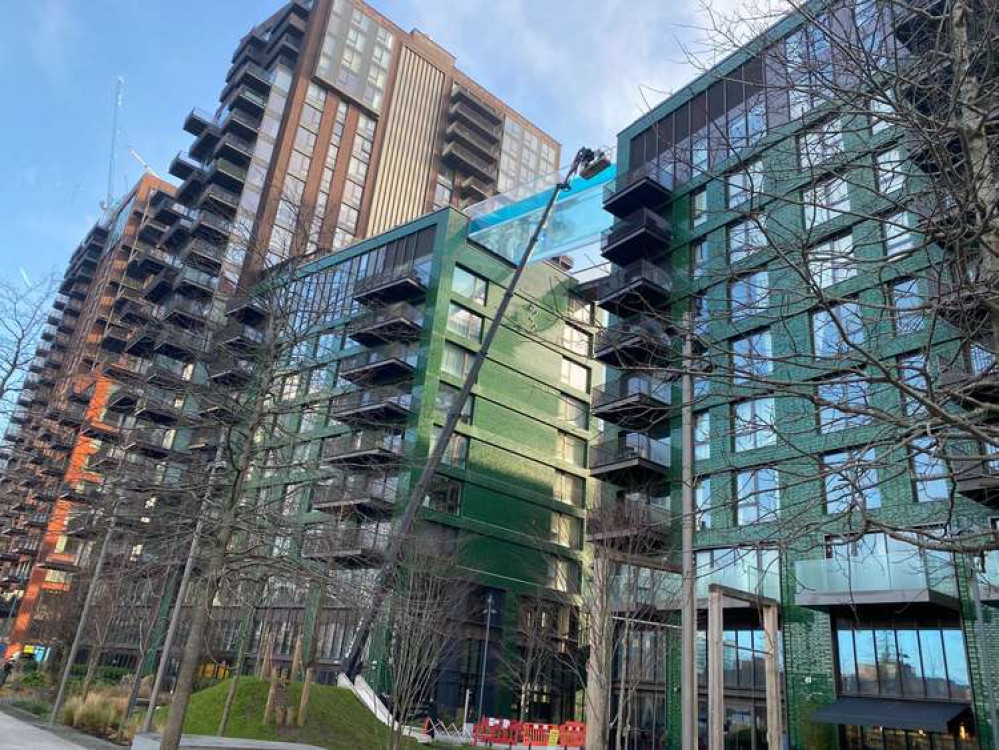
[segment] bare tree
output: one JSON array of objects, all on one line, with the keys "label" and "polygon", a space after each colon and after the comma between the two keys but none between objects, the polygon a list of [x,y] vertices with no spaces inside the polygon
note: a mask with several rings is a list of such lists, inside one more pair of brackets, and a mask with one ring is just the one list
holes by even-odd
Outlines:
[{"label": "bare tree", "polygon": [[53,283],[47,278],[35,283],[8,281],[0,281],[0,414],[9,417],[20,390],[33,387],[33,379],[28,376],[28,368],[36,354],[36,346],[49,318]]}]

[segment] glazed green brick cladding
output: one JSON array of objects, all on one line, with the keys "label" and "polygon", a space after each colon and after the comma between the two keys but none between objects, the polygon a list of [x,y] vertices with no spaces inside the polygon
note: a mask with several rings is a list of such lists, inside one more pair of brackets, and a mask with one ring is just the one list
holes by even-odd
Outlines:
[{"label": "glazed green brick cladding", "polygon": [[[557,601],[572,611],[578,604],[585,496],[575,505],[557,498],[556,471],[574,475],[588,485],[584,459],[577,464],[559,459],[558,445],[560,430],[585,442],[591,438],[588,422],[582,427],[560,423],[560,395],[568,395],[586,404],[588,393],[560,384],[563,357],[590,369],[591,361],[562,347],[563,324],[577,285],[564,271],[544,262],[529,267],[473,391],[472,422],[459,424],[456,432],[469,442],[465,465],[444,465],[438,474],[460,482],[460,509],[453,513],[423,507],[419,518],[456,534],[461,567],[477,585],[493,592],[497,606],[491,632],[491,653],[514,649],[520,595]],[[466,240],[467,218],[454,210],[443,210],[359,243],[334,256],[303,266],[298,275],[305,280],[330,274],[353,259],[418,233],[432,232],[433,241],[426,258],[430,267],[415,374],[408,382],[414,401],[406,430],[396,511],[421,472],[436,428],[443,424],[444,414],[436,405],[441,387],[460,388],[462,380],[445,371],[445,345],[453,344],[475,353],[479,341],[448,330],[449,305],[456,303],[481,317],[485,330],[514,268],[508,261]],[[439,698],[442,712],[457,717],[466,687],[473,690],[473,709],[478,692],[483,617],[479,611],[468,616],[476,625],[459,657],[460,685]],[[488,665],[485,712],[507,716],[516,711],[515,696],[500,675],[500,660],[493,656]],[[453,286],[456,266],[488,281],[485,304],[462,296]],[[550,697],[550,713],[537,718],[570,719],[576,687],[571,680],[555,687],[556,694]],[[574,532],[567,546],[551,539],[552,516],[570,517]],[[329,367],[363,349],[347,339],[342,351],[331,356]],[[311,509],[305,492],[302,503],[303,522],[311,525],[325,516]],[[307,398],[317,403],[351,387],[347,384]],[[283,493],[289,478],[273,477],[266,482]],[[331,424],[315,433],[319,437],[338,434],[343,428]],[[306,489],[323,476],[323,462],[320,458]],[[548,573],[554,567],[568,571],[567,579],[550,580]],[[373,638],[371,662],[377,662],[381,633]],[[336,663],[319,655],[321,669],[336,670]],[[306,613],[306,621],[312,623],[317,614]],[[386,679],[374,669],[372,680]]]},{"label": "glazed green brick cladding", "polygon": [[[794,436],[793,445],[781,444],[736,453],[732,447],[732,406],[752,391],[712,378],[708,394],[698,400],[696,411],[711,413],[710,458],[695,463],[695,475],[711,477],[711,528],[696,532],[697,550],[736,546],[779,537],[788,545],[779,562],[784,712],[789,748],[807,749],[840,747],[838,729],[811,721],[813,711],[837,699],[835,633],[829,612],[796,604],[795,563],[823,556],[826,536],[848,531],[846,524],[826,521],[823,479],[817,475],[815,461],[824,454],[873,440],[878,427],[857,427],[823,434],[818,427],[814,403],[780,392],[775,399],[775,425]],[[770,310],[766,318],[730,320],[727,279],[769,265],[780,266],[777,251],[762,249],[733,265],[728,261],[726,229],[741,213],[726,209],[724,174],[740,161],[733,157],[699,176],[672,184],[671,200],[662,213],[672,224],[672,242],[657,262],[672,273],[674,292],[672,304],[658,313],[680,319],[691,307],[692,294],[704,294],[707,304],[706,338],[713,342],[729,341],[765,325],[770,328],[775,379],[793,383],[819,375],[794,365],[793,358],[811,351],[810,302],[801,299],[801,280],[783,266],[770,275]],[[893,281],[940,266],[946,251],[932,246],[900,261],[886,262],[880,223],[873,218],[886,207],[875,190],[874,149],[902,144],[901,134],[890,130],[872,136],[862,114],[845,115],[843,152],[836,166],[850,170],[851,212],[831,220],[822,235],[851,232],[857,255],[858,274],[830,290],[837,297],[857,296],[869,306],[885,305],[884,289]],[[774,235],[803,229],[800,190],[812,180],[803,172],[796,174],[795,135],[831,112],[814,110],[801,119],[772,125],[760,140],[741,154],[743,160],[755,155],[763,160],[764,174],[778,177],[764,186],[764,208]],[[985,640],[980,640],[970,582],[979,558],[956,556],[960,625],[966,645],[979,747],[993,748],[988,718],[988,696],[999,692],[994,666],[999,658],[999,632],[994,601],[987,595],[983,608]],[[913,477],[904,448],[879,447],[880,477],[881,508],[875,512],[884,523],[905,527],[936,524],[951,511],[948,501],[918,502],[913,493]],[[791,487],[780,486],[781,523],[791,523],[787,508],[795,509],[794,523],[810,530],[788,541],[773,523],[736,524],[735,475],[740,469],[769,465],[796,478]],[[704,93],[714,83],[728,79],[759,50],[759,39],[621,132],[618,143],[619,172],[642,167],[649,153],[638,153],[660,122]],[[867,343],[888,363],[925,345],[927,330],[897,336],[889,313],[866,328]],[[669,748],[680,744],[679,641],[668,652],[672,661],[667,688]],[[990,510],[956,493],[954,510],[964,523],[990,528]],[[671,426],[674,513],[680,513],[681,425],[677,415]],[[704,275],[695,279],[689,270],[693,242],[707,239],[713,255]],[[961,333],[942,324],[932,332],[934,350],[953,357]],[[691,221],[691,194],[704,186],[707,191],[708,219],[695,229]],[[871,391],[881,409],[903,409],[897,390]],[[770,42],[791,33],[800,22],[789,18],[768,32]],[[885,615],[858,604],[853,613],[859,618]],[[678,386],[672,400],[681,401]]]}]

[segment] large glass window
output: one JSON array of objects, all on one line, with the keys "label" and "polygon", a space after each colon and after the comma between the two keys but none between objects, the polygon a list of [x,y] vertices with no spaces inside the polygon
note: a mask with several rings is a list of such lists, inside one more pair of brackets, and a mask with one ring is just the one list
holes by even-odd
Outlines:
[{"label": "large glass window", "polygon": [[749,382],[759,378],[765,378],[771,375],[773,370],[773,359],[770,329],[762,329],[732,341],[733,372],[734,382],[738,384]]},{"label": "large glass window", "polygon": [[737,320],[747,317],[764,313],[769,305],[769,282],[767,270],[763,270],[738,279],[730,285],[731,318]]},{"label": "large glass window", "polygon": [[695,528],[702,530],[710,529],[712,525],[711,514],[711,481],[710,477],[703,477],[696,482],[694,489],[695,517]]},{"label": "large glass window", "polygon": [[705,460],[710,458],[711,448],[710,412],[704,411],[696,414],[694,420],[694,460]]},{"label": "large glass window", "polygon": [[755,449],[776,444],[777,433],[775,426],[774,400],[771,396],[744,401],[736,404],[734,411],[734,447],[737,452]]},{"label": "large glass window", "polygon": [[692,243],[690,253],[690,272],[692,278],[699,278],[704,275],[710,261],[710,245],[706,237]]},{"label": "large glass window", "polygon": [[566,472],[556,470],[555,474],[554,491],[554,495],[556,500],[578,507],[582,507],[585,499],[585,478]]},{"label": "large glass window", "polygon": [[590,352],[590,337],[588,333],[568,323],[563,323],[562,340],[562,347],[581,356],[588,356]]},{"label": "large glass window", "polygon": [[857,267],[851,235],[844,235],[811,248],[808,253],[809,272],[814,282],[823,289],[846,280],[856,275]]},{"label": "large glass window", "polygon": [[559,458],[578,467],[585,467],[586,463],[586,441],[580,437],[559,431],[557,439],[557,447]]},{"label": "large glass window", "polygon": [[813,313],[812,321],[814,354],[820,357],[833,357],[849,354],[854,346],[862,345],[864,341],[864,330],[859,305],[853,301],[831,306],[828,310],[819,310]]},{"label": "large glass window", "polygon": [[587,391],[589,387],[589,369],[581,365],[570,359],[563,357],[561,367],[561,383],[580,391]]},{"label": "large glass window", "polygon": [[754,159],[746,164],[743,168],[729,174],[726,179],[727,185],[727,200],[729,208],[733,208],[751,199],[762,191],[763,179],[762,160]]},{"label": "large glass window", "polygon": [[915,492],[918,502],[929,502],[949,499],[950,491],[948,478],[949,474],[946,462],[942,455],[941,446],[935,438],[929,437],[920,437],[909,442],[913,473],[915,480]]},{"label": "large glass window", "polygon": [[897,334],[904,335],[917,332],[923,329],[924,321],[923,311],[924,302],[919,279],[909,278],[894,282],[891,287],[891,292],[895,329]]},{"label": "large glass window", "polygon": [[761,224],[763,217],[757,217],[737,222],[728,226],[728,245],[730,263],[736,263],[767,246],[766,237]]},{"label": "large glass window", "polygon": [[877,185],[880,193],[887,195],[900,189],[904,186],[906,177],[903,167],[903,162],[899,150],[894,148],[880,153],[876,157]]},{"label": "large glass window", "polygon": [[693,227],[697,227],[706,222],[708,217],[707,196],[707,192],[705,188],[701,188],[690,194],[691,216],[691,223]]},{"label": "large glass window", "polygon": [[445,342],[443,352],[442,368],[443,372],[460,379],[465,377],[470,369],[473,357],[473,353],[457,345],[450,342]]},{"label": "large glass window", "polygon": [[587,403],[581,400],[565,394],[559,394],[559,418],[562,422],[581,429],[586,429],[588,426],[588,407]]},{"label": "large glass window", "polygon": [[823,162],[841,152],[843,147],[842,132],[837,121],[833,120],[819,126],[799,137],[799,163],[802,168],[808,169]]},{"label": "large glass window", "polygon": [[911,622],[890,620],[859,622],[853,617],[843,617],[836,620],[836,639],[838,686],[840,695],[899,697],[918,699],[969,701],[971,697],[970,683],[964,637],[958,623]]},{"label": "large glass window", "polygon": [[909,212],[902,211],[886,217],[881,225],[883,229],[886,256],[890,259],[903,256],[912,251],[914,244],[911,232],[911,222]]},{"label": "large glass window", "polygon": [[813,187],[805,190],[803,196],[803,203],[805,227],[809,230],[842,214],[850,211],[850,200],[847,180],[840,177],[832,177],[819,182]]},{"label": "large glass window", "polygon": [[482,336],[483,324],[483,317],[454,303],[450,303],[447,324],[448,331],[463,337],[480,341]]},{"label": "large glass window", "polygon": [[870,424],[872,418],[867,412],[870,401],[870,389],[868,380],[855,377],[840,377],[819,384],[817,391],[819,402],[819,421],[822,432],[830,432]]},{"label": "large glass window", "polygon": [[823,467],[826,509],[827,513],[844,513],[852,507],[871,509],[880,507],[881,503],[875,449],[867,449],[829,453],[823,457]]},{"label": "large glass window", "polygon": [[482,305],[486,304],[488,283],[485,279],[461,267],[455,267],[452,284],[452,288],[453,292],[477,303]]},{"label": "large glass window", "polygon": [[779,509],[779,496],[777,470],[771,467],[763,467],[740,472],[736,475],[737,524],[744,525],[777,520]]}]

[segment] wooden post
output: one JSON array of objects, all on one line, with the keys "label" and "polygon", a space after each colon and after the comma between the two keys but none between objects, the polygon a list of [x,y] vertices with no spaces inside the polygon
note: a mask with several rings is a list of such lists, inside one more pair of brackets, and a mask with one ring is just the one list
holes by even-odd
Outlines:
[{"label": "wooden post", "polygon": [[766,651],[765,656],[765,669],[767,734],[768,748],[781,748],[783,731],[778,663],[778,609],[776,605],[769,604],[763,606],[763,619]]},{"label": "wooden post", "polygon": [[268,724],[274,712],[278,683],[277,675],[274,671],[270,676],[270,685],[263,716],[263,723]]},{"label": "wooden post", "polygon": [[[707,684],[708,690],[708,750],[724,750],[724,653],[723,630],[723,593],[717,590],[709,590],[708,601],[708,633],[707,644],[708,666]],[[779,749],[779,745],[771,745],[772,748]]]},{"label": "wooden post", "polygon": [[266,640],[264,642],[264,651],[261,673],[261,679],[270,679],[272,675],[275,671],[273,665],[273,633],[268,633]]},{"label": "wooden post", "polygon": [[306,670],[301,693],[297,719],[299,727],[303,727],[306,721],[307,709],[310,696],[311,684],[314,678],[314,669],[311,667]]},{"label": "wooden post", "polygon": [[302,637],[300,634],[296,639],[294,646],[290,673],[289,677],[292,681],[297,680],[301,672],[302,664],[302,650],[303,642]]}]

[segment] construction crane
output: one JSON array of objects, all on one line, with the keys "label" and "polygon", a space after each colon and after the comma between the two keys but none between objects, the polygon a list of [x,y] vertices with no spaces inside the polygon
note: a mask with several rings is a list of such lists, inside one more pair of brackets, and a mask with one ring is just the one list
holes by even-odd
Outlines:
[{"label": "construction crane", "polygon": [[157,172],[145,161],[141,155],[136,152],[134,148],[130,148],[129,151],[130,155],[143,167],[144,171],[154,177],[161,179]]},{"label": "construction crane", "polygon": [[101,204],[102,210],[106,211],[110,209],[114,202],[113,189],[113,182],[117,159],[118,121],[123,99],[124,85],[123,77],[119,76],[116,82],[112,122],[111,145],[110,152],[106,198]]}]

